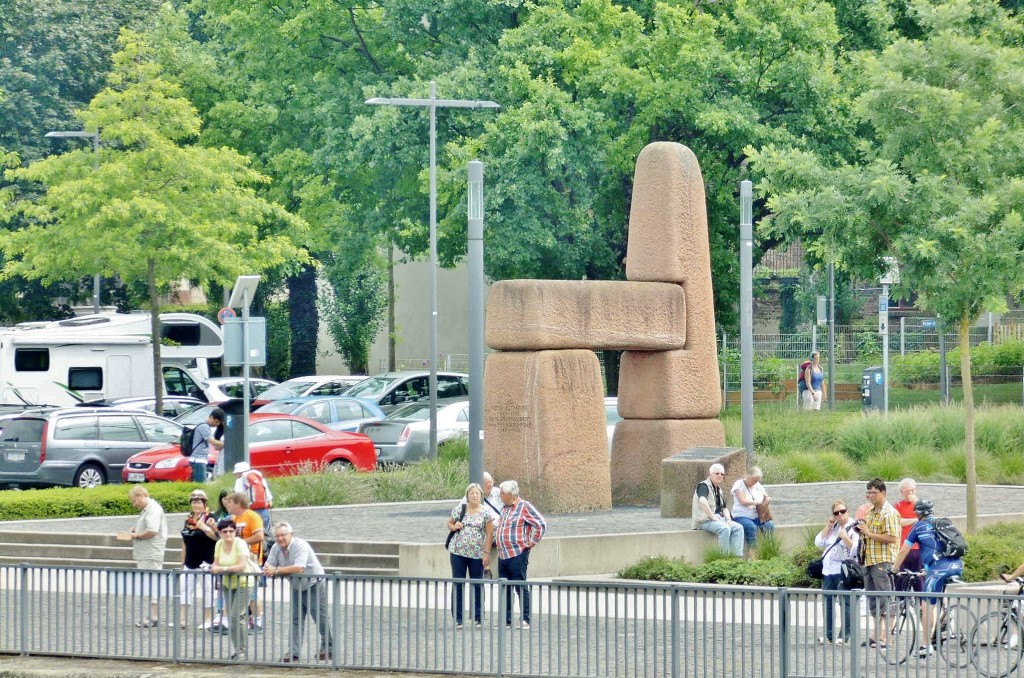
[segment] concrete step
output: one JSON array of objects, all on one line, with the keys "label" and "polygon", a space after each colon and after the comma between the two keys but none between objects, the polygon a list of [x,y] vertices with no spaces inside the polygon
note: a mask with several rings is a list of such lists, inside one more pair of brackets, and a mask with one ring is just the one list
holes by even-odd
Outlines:
[{"label": "concrete step", "polygon": [[[137,564],[132,560],[120,560],[100,561],[87,559],[83,560],[64,558],[33,557],[27,558],[5,554],[0,557],[0,565],[19,565],[26,564],[41,567],[48,567],[61,568],[71,567],[117,569],[135,569]],[[396,561],[395,568],[373,567],[369,568],[352,566],[336,567],[324,566],[326,572],[344,575],[363,577],[376,576],[398,576],[399,572]],[[164,570],[173,570],[179,567],[180,561],[168,561],[164,563]]]}]

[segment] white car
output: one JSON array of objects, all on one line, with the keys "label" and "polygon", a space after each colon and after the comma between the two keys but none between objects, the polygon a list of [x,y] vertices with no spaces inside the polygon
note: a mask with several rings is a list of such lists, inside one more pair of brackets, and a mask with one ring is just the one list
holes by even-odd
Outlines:
[{"label": "white car", "polygon": [[616,424],[624,418],[618,413],[617,406],[617,397],[607,397],[604,399],[606,418],[606,426],[608,441],[609,456],[611,453],[613,437]]},{"label": "white car", "polygon": [[339,396],[352,387],[369,378],[364,375],[315,375],[289,379],[261,393],[257,399],[257,405],[262,405],[268,402],[289,398],[312,396]]},{"label": "white car", "polygon": [[[381,421],[360,424],[358,432],[370,437],[374,444],[379,464],[409,463],[434,457],[429,446],[429,402],[421,401],[402,406],[397,408]],[[469,420],[468,414],[469,402],[464,399],[438,401],[437,420],[437,441],[439,447],[450,441],[468,436]]]},{"label": "white car", "polygon": [[[204,380],[204,392],[207,402],[216,403],[235,398],[241,398],[243,393],[243,377],[215,377]],[[262,393],[277,385],[276,381],[258,378],[250,378],[250,400],[258,399]]]}]

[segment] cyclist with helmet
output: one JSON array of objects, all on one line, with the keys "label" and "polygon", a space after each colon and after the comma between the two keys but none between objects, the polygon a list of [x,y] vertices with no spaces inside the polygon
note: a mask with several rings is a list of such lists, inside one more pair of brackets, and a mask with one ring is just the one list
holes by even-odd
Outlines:
[{"label": "cyclist with helmet", "polygon": [[[893,565],[893,572],[898,571],[915,544],[920,548],[920,560],[925,572],[924,593],[939,593],[945,590],[948,579],[963,573],[963,558],[945,558],[940,555],[941,546],[935,531],[933,521],[934,503],[926,500],[918,500],[914,508],[919,520],[912,528],[899,552]],[[928,644],[920,646],[919,657],[926,657],[935,652],[932,644],[934,633],[933,625],[937,617],[936,608],[938,598],[924,598],[921,605],[922,638],[928,638]]]}]

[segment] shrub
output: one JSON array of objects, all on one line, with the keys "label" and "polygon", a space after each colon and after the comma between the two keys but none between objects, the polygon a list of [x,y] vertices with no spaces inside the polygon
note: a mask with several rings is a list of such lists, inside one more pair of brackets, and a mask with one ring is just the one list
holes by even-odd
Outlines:
[{"label": "shrub", "polygon": [[890,376],[892,385],[906,385],[920,383],[937,383],[940,379],[940,360],[937,351],[926,350],[919,352],[893,356],[890,365]]},{"label": "shrub", "polygon": [[298,475],[270,478],[270,484],[274,493],[275,507],[325,506],[364,503],[372,500],[372,488],[366,480],[369,474],[350,472],[313,472],[311,465],[299,470]]},{"label": "shrub", "polygon": [[946,449],[964,444],[965,428],[965,413],[961,403],[946,405],[939,405],[927,408],[931,417],[934,434],[934,445],[940,449]]},{"label": "shrub", "polygon": [[920,408],[915,408],[910,410],[890,413],[887,424],[887,431],[890,441],[890,449],[899,450],[920,446],[925,447],[935,445],[935,436],[932,419],[928,412]]},{"label": "shrub", "polygon": [[837,452],[807,452],[799,451],[788,454],[781,458],[781,462],[784,467],[790,470],[789,474],[794,482],[822,482],[846,480],[852,480],[858,478],[858,471],[855,464],[849,459]]},{"label": "shrub", "polygon": [[780,540],[774,532],[766,532],[758,530],[754,550],[756,560],[771,560],[782,556],[782,545]]},{"label": "shrub", "polygon": [[680,559],[670,559],[664,556],[645,558],[636,564],[623,569],[618,574],[619,578],[649,581],[695,581],[696,568]]},{"label": "shrub", "polygon": [[[0,520],[25,520],[32,519],[130,515],[137,514],[138,510],[128,501],[128,492],[132,486],[116,484],[87,489],[77,488],[50,488],[0,492]],[[189,494],[197,485],[193,483],[161,483],[145,485],[151,496],[169,513],[189,511]]]},{"label": "shrub", "polygon": [[967,535],[968,550],[964,560],[964,571],[962,577],[967,581],[973,582],[995,580],[1001,571],[1013,571],[1024,559],[1024,551],[1020,546],[1024,541],[1024,523],[1000,523],[984,528],[974,535]]},{"label": "shrub", "polygon": [[905,477],[907,473],[907,466],[905,457],[899,452],[883,452],[874,454],[864,460],[861,466],[866,477],[870,478],[875,477],[894,479],[899,479]]},{"label": "shrub", "polygon": [[872,413],[862,418],[850,419],[842,426],[837,435],[836,444],[839,450],[854,460],[859,462],[871,455],[888,450],[890,443],[885,420],[880,413]]}]

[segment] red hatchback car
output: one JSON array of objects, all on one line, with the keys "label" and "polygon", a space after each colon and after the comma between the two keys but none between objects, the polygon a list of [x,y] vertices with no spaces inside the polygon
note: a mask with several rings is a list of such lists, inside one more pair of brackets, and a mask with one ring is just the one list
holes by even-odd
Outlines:
[{"label": "red hatchback car", "polygon": [[[250,465],[269,476],[294,475],[306,464],[318,469],[329,467],[343,469],[372,470],[377,462],[373,442],[365,435],[330,430],[319,423],[308,419],[282,414],[262,414],[257,412],[250,415],[249,437]],[[130,456],[122,472],[123,480],[128,483],[162,481],[190,481],[191,471],[187,458],[183,457],[177,444],[167,444]],[[216,451],[211,451],[211,461],[216,459]]]}]

